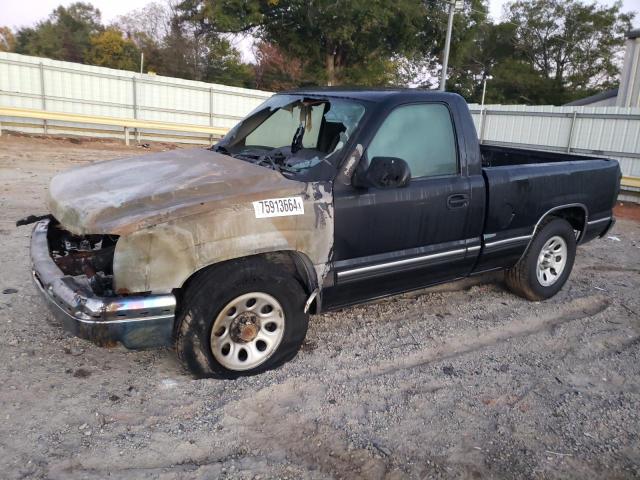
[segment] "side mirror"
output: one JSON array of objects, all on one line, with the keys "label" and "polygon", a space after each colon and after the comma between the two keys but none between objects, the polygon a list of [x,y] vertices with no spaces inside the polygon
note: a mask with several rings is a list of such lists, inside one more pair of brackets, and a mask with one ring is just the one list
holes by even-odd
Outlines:
[{"label": "side mirror", "polygon": [[406,161],[399,158],[391,157],[374,157],[370,162],[369,167],[363,173],[354,175],[353,183],[355,186],[368,188],[372,187],[381,189],[405,187],[409,184],[411,176],[410,169]]}]

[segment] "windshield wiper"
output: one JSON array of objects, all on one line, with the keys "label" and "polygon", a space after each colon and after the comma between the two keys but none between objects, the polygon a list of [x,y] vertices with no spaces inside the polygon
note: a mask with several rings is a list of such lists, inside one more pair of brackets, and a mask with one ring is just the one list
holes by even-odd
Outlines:
[{"label": "windshield wiper", "polygon": [[260,165],[267,162],[269,166],[280,173],[284,172],[291,173],[297,173],[297,171],[286,164],[287,157],[283,154],[271,156],[270,154],[266,154],[259,159],[255,164]]},{"label": "windshield wiper", "polygon": [[212,147],[211,148],[212,151],[226,155],[232,156],[232,155],[227,148],[222,145],[217,144]]}]

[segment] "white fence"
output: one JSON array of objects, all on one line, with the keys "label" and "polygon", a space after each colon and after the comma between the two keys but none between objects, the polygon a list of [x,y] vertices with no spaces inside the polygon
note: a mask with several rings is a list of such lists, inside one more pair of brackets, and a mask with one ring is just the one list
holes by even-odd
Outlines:
[{"label": "white fence", "polygon": [[526,147],[561,152],[602,156],[619,160],[624,176],[640,177],[640,108],[608,107],[567,107],[486,105],[483,110],[479,105],[473,104],[470,108],[481,142],[491,144]]},{"label": "white fence", "polygon": [[[235,123],[272,94],[268,92],[138,73],[8,53],[0,52],[0,106],[79,114],[227,128],[232,127]],[[43,121],[36,124],[13,118],[0,118],[3,123],[17,126],[21,131],[42,133]],[[48,129],[51,134],[66,130],[64,122],[49,122]],[[114,136],[108,129],[104,129],[107,136]],[[90,134],[95,134],[95,126]]]}]

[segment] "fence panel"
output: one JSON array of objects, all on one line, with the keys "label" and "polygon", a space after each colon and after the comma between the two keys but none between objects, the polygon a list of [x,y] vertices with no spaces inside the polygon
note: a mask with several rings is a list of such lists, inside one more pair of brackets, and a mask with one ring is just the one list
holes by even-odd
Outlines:
[{"label": "fence panel", "polygon": [[[156,121],[183,124],[228,128],[273,94],[268,92],[118,70],[59,61],[4,52],[0,52],[0,106],[79,114]],[[1,118],[1,122],[16,125],[19,130],[42,132],[42,127],[31,121]],[[58,122],[49,122],[50,132],[64,130],[64,126]],[[87,134],[96,135],[95,126],[92,130],[87,126]],[[74,128],[74,133],[82,134],[82,124],[79,130]],[[108,131],[104,136],[113,136]]]},{"label": "fence panel", "polygon": [[624,176],[640,177],[640,109],[621,107],[573,107],[486,105],[484,108],[476,104],[471,104],[470,109],[482,143],[534,148],[546,150],[569,152],[580,154],[602,156],[619,160]]}]

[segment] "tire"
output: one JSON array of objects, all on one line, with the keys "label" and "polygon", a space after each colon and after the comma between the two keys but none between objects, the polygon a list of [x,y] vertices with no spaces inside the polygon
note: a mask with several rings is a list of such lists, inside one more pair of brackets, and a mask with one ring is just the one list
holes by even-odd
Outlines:
[{"label": "tire", "polygon": [[196,274],[188,284],[183,296],[176,324],[175,344],[178,357],[184,366],[197,377],[209,377],[229,379],[257,374],[280,366],[295,357],[302,344],[308,328],[308,314],[304,313],[305,293],[301,285],[290,273],[260,257],[222,263]]},{"label": "tire", "polygon": [[538,301],[548,299],[560,291],[570,274],[574,263],[576,251],[576,237],[573,228],[566,220],[556,217],[550,217],[541,223],[527,250],[514,267],[506,271],[505,278],[507,285],[512,292],[529,300]]}]

